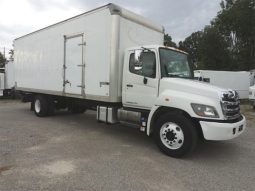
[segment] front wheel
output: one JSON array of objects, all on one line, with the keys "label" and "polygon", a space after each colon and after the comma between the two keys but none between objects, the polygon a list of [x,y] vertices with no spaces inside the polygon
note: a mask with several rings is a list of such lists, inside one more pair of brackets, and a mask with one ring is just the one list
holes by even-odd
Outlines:
[{"label": "front wheel", "polygon": [[175,114],[167,113],[158,119],[156,123],[154,135],[157,144],[162,151],[168,155],[172,157],[179,158],[191,152],[195,147],[197,143],[198,138],[196,129],[191,120],[180,114]]}]

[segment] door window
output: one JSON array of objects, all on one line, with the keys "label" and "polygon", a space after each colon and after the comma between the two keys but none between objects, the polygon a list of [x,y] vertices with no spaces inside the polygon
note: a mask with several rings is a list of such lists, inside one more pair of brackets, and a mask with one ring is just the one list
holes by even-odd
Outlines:
[{"label": "door window", "polygon": [[155,78],[156,76],[156,60],[155,53],[153,52],[143,52],[140,57],[140,63],[136,63],[135,60],[135,56],[133,52],[130,56],[129,69],[129,71],[132,73],[143,76],[151,78]]}]

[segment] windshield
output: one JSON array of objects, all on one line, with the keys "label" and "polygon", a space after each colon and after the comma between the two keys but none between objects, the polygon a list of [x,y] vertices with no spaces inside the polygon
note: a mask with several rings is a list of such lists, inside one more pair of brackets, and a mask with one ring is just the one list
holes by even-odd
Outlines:
[{"label": "windshield", "polygon": [[189,78],[193,78],[193,74],[191,68],[191,64],[188,58],[188,55],[187,55],[183,53],[172,50],[165,48],[160,48],[159,51],[160,57],[161,73],[161,77],[172,77]]}]

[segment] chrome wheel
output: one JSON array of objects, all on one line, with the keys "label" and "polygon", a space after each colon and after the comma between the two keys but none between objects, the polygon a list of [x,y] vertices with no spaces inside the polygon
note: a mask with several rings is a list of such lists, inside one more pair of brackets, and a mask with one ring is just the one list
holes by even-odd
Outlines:
[{"label": "chrome wheel", "polygon": [[36,100],[34,104],[35,111],[36,113],[40,113],[41,109],[41,104],[39,99],[36,99]]},{"label": "chrome wheel", "polygon": [[184,135],[182,130],[176,123],[168,122],[164,124],[163,124],[161,128],[160,129],[160,138],[163,144],[168,148],[174,150],[178,149],[183,145],[184,141]]}]

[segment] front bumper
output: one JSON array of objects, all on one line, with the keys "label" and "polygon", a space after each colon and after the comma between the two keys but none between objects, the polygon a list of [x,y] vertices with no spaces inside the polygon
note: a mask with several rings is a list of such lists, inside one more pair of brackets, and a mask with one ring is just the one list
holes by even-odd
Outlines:
[{"label": "front bumper", "polygon": [[199,122],[201,126],[205,140],[227,140],[232,139],[239,136],[239,135],[243,133],[246,127],[246,120],[244,116],[242,116],[242,120],[239,121],[234,123],[213,122],[205,121],[201,121]]}]

